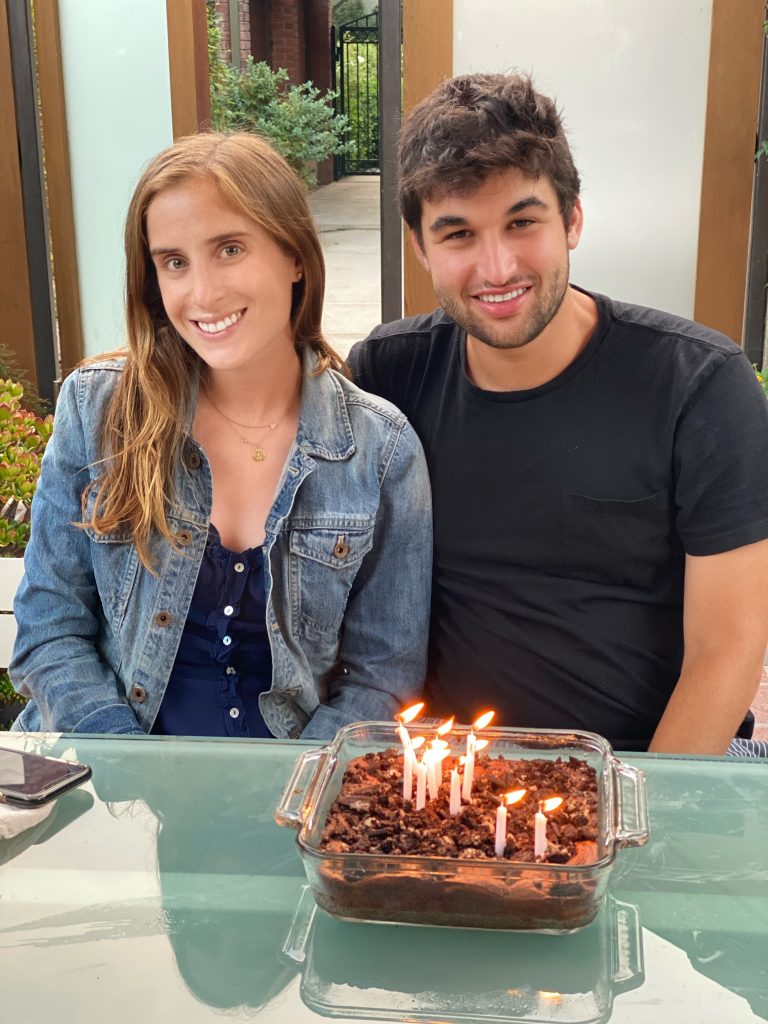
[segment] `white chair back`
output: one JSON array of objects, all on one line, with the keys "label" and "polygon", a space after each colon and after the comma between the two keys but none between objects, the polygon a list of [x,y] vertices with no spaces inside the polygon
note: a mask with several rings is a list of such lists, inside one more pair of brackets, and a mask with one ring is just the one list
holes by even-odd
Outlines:
[{"label": "white chair back", "polygon": [[16,633],[16,623],[13,614],[13,602],[14,596],[23,576],[23,558],[6,558],[0,557],[0,668],[6,668],[10,660]]}]

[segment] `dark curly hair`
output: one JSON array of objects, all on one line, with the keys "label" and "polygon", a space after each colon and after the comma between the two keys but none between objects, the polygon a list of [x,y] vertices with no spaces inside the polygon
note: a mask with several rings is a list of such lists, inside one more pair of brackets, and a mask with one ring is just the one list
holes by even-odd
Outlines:
[{"label": "dark curly hair", "polygon": [[565,134],[561,116],[553,100],[537,92],[528,76],[514,74],[478,74],[456,77],[443,83],[429,96],[415,107],[403,125],[399,145],[399,198],[402,217],[421,242],[422,202],[444,194],[470,194],[490,176],[514,168],[533,179],[548,178],[557,194],[563,219],[567,224],[580,191],[580,181]]}]

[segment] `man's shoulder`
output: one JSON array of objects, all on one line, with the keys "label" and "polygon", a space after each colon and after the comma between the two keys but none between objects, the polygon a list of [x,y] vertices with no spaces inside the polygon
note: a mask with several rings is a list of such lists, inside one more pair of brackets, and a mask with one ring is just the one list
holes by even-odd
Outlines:
[{"label": "man's shoulder", "polygon": [[697,352],[701,355],[730,356],[738,353],[742,350],[732,339],[719,331],[700,323],[672,313],[619,300],[608,299],[603,296],[595,296],[599,305],[601,300],[607,305],[614,326],[628,338],[635,337],[646,342],[678,342],[692,353]]},{"label": "man's shoulder", "polygon": [[366,339],[356,344],[349,353],[348,362],[354,380],[363,389],[384,396],[408,413],[410,399],[422,385],[429,366],[430,376],[434,378],[436,363],[446,359],[450,362],[461,333],[454,320],[439,308],[432,313],[415,316],[383,324],[374,329]]},{"label": "man's shoulder", "polygon": [[414,316],[382,324],[373,329],[367,338],[353,346],[349,357],[362,354],[373,355],[377,358],[394,359],[401,355],[411,358],[417,352],[428,350],[437,344],[445,344],[458,333],[458,329],[454,320],[440,308],[431,313]]}]

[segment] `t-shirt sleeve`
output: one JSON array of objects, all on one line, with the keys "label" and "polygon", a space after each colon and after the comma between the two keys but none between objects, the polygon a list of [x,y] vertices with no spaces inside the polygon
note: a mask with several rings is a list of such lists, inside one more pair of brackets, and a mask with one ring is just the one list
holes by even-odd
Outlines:
[{"label": "t-shirt sleeve", "polygon": [[380,353],[374,331],[363,341],[359,341],[351,348],[347,357],[347,365],[352,376],[354,383],[363,390],[392,400],[385,383],[386,374],[382,372]]},{"label": "t-shirt sleeve", "polygon": [[399,383],[404,377],[404,370],[401,347],[398,339],[377,336],[378,327],[365,340],[354,344],[346,360],[354,382],[361,389],[386,399],[401,409],[404,398],[403,390]]},{"label": "t-shirt sleeve", "polygon": [[711,374],[692,397],[679,419],[675,444],[675,471],[676,529],[687,553],[695,556],[716,554],[768,538],[768,402],[745,355],[738,351],[725,359]]}]

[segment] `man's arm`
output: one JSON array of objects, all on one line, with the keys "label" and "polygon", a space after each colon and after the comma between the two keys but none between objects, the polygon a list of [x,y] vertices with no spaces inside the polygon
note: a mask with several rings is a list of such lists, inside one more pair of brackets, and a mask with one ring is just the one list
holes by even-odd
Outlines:
[{"label": "man's arm", "polygon": [[684,597],[684,634],[685,652],[681,674],[649,747],[652,752],[723,754],[743,718],[758,688],[768,637],[768,539],[717,554],[686,558]]}]

